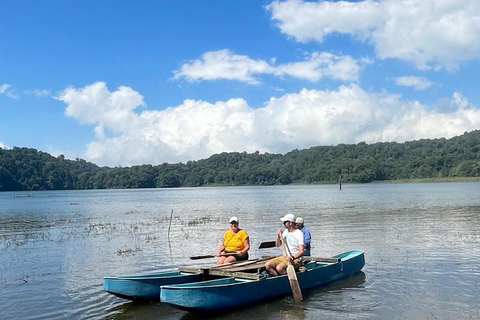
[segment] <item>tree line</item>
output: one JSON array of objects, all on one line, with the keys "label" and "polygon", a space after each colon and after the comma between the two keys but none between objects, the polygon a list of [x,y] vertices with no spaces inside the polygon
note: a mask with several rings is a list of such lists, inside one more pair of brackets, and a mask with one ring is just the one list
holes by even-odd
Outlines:
[{"label": "tree line", "polygon": [[68,160],[62,155],[54,157],[47,153],[29,148],[0,149],[0,191],[37,190],[105,189],[112,188],[148,188],[189,187],[226,185],[267,185],[301,183],[336,183],[340,180],[345,183],[364,183],[378,181],[425,178],[465,177],[480,177],[480,129],[449,139],[426,139],[401,143],[392,142],[345,144],[334,146],[318,146],[303,150],[294,150],[284,154],[234,152],[217,154],[206,159],[184,163],[122,167],[100,167],[82,159]]}]

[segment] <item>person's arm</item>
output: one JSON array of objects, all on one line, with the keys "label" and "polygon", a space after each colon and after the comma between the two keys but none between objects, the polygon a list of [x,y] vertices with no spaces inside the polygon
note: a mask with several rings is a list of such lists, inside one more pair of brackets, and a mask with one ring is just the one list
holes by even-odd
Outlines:
[{"label": "person's arm", "polygon": [[294,260],[301,257],[303,255],[304,251],[304,245],[300,245],[299,248],[299,252],[295,255],[293,257]]},{"label": "person's arm", "polygon": [[225,246],[223,244],[222,242],[222,244],[218,250],[217,249],[217,254],[215,255],[220,256],[225,249]]},{"label": "person's arm", "polygon": [[275,243],[276,247],[280,247],[281,246],[283,241],[282,242],[283,231],[285,230],[281,229],[278,229],[277,232],[277,237]]},{"label": "person's arm", "polygon": [[242,255],[243,255],[248,252],[250,248],[249,237],[247,237],[244,242],[244,246],[243,250],[237,251],[237,255],[241,256]]},{"label": "person's arm", "polygon": [[218,250],[217,249],[217,254],[215,255],[219,256],[221,255],[221,254],[225,249],[225,233],[222,237],[222,243]]},{"label": "person's arm", "polygon": [[304,244],[310,243],[311,241],[311,234],[307,228],[304,233]]}]

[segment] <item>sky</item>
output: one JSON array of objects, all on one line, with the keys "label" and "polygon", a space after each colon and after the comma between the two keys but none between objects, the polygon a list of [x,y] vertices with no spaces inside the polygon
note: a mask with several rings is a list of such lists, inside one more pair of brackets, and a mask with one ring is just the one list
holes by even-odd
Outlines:
[{"label": "sky", "polygon": [[449,138],[480,128],[480,0],[284,1],[246,0],[122,0],[7,0],[0,3],[0,148],[27,147],[72,159],[81,158],[101,166],[125,166],[184,162],[208,158],[212,154],[231,152],[285,153],[317,146]]}]

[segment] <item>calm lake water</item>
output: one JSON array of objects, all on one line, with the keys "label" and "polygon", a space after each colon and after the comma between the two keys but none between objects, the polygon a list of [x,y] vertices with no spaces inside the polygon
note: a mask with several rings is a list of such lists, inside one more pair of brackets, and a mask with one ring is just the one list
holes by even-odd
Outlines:
[{"label": "calm lake water", "polygon": [[104,292],[102,286],[103,277],[109,275],[150,273],[198,263],[187,258],[196,255],[214,254],[220,243],[221,234],[227,229],[229,217],[235,215],[251,237],[250,258],[281,253],[279,248],[257,249],[260,242],[274,240],[276,230],[282,226],[279,218],[288,212],[304,218],[312,233],[313,243],[312,255],[326,257],[351,249],[365,250],[366,264],[361,274],[304,293],[305,301],[297,306],[290,296],[233,311],[214,318],[223,319],[480,319],[480,182],[457,183],[388,184],[344,185],[342,191],[333,185],[120,190],[17,192],[0,193],[0,319],[194,319],[198,316],[157,303],[138,303],[118,298]]}]

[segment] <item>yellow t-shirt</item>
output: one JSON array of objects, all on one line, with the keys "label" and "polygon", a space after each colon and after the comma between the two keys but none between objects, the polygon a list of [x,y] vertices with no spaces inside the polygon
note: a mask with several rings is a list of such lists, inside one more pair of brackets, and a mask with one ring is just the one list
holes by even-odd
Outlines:
[{"label": "yellow t-shirt", "polygon": [[232,235],[232,234],[231,230],[228,230],[224,233],[223,238],[223,244],[225,248],[225,251],[239,251],[244,249],[244,242],[248,237],[248,235],[246,231],[242,229],[241,228],[238,232]]}]

